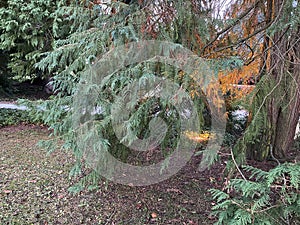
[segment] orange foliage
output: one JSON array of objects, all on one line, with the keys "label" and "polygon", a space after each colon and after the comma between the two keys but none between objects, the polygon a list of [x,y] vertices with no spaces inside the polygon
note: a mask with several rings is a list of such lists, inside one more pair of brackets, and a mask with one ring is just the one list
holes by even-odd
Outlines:
[{"label": "orange foliage", "polygon": [[[237,20],[237,22],[232,22],[225,26],[223,31],[214,32],[210,38],[214,41],[210,41],[205,43],[197,33],[194,34],[199,48],[205,48],[201,56],[206,58],[213,59],[228,58],[234,56],[238,56],[243,60],[245,65],[238,69],[235,69],[231,71],[219,71],[219,83],[223,94],[228,94],[229,92],[232,100],[241,98],[250,93],[254,89],[254,85],[249,85],[251,79],[251,84],[256,83],[255,79],[259,74],[262,63],[263,44],[261,40],[262,37],[258,35],[251,35],[260,27],[264,25],[261,19],[265,12],[265,5],[255,0],[246,0],[242,3],[238,1],[233,1],[229,8],[226,10],[225,15],[228,18],[233,18]],[[232,24],[236,24],[233,27]],[[245,14],[244,12],[249,12]]]},{"label": "orange foliage", "polygon": [[260,65],[260,60],[255,60],[255,61],[248,65],[246,65],[239,69],[235,69],[231,71],[223,71],[219,73],[219,79],[221,84],[220,86],[223,94],[230,92],[234,99],[239,99],[250,93],[254,88],[254,85],[250,85],[248,84],[249,80],[253,80],[259,73]]},{"label": "orange foliage", "polygon": [[208,141],[210,139],[215,138],[215,134],[207,132],[199,133],[190,131],[186,131],[188,132],[185,132],[186,137],[191,140],[198,143],[204,143]]}]

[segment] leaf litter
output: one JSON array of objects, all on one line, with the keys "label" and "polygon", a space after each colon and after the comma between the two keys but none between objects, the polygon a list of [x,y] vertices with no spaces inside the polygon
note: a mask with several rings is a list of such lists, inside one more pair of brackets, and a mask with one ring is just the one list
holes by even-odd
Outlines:
[{"label": "leaf litter", "polygon": [[38,141],[47,139],[50,131],[45,127],[30,125],[19,125],[0,128],[0,224],[111,224],[212,224],[216,219],[209,216],[212,203],[211,198],[207,191],[209,188],[216,187],[216,183],[211,183],[209,177],[220,174],[221,167],[204,173],[197,172],[198,158],[193,160],[176,175],[163,182],[144,187],[133,187],[117,184],[103,180],[99,184],[99,189],[89,191],[85,190],[77,194],[68,193],[68,189],[77,179],[69,179],[69,172],[75,158],[69,153],[58,150],[49,155],[37,145]]}]

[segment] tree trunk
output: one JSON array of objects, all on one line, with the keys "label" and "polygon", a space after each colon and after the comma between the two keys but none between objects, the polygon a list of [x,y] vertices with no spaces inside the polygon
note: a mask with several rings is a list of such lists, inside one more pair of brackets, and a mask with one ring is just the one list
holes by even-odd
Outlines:
[{"label": "tree trunk", "polygon": [[[245,153],[247,157],[253,159],[261,161],[270,158],[277,160],[285,159],[287,152],[293,143],[295,131],[300,115],[300,60],[300,43],[299,39],[300,35],[300,26],[296,27],[289,26],[279,30],[269,40],[269,51],[265,54],[266,64],[266,73],[263,77],[254,96],[252,108],[252,122],[246,131],[244,136],[237,144],[234,149],[237,156],[242,153]],[[285,19],[287,23],[291,18],[291,13],[288,13],[282,9],[283,0],[273,1],[272,9],[268,9],[273,11],[274,19],[279,15],[278,27],[283,26]],[[238,157],[240,162],[243,160],[242,157]]]},{"label": "tree trunk", "polygon": [[300,87],[299,89],[300,81],[300,57],[299,53],[300,47],[299,41],[300,33],[300,26],[289,35],[285,35],[283,34],[281,39],[281,33],[275,35],[275,40],[278,40],[278,48],[276,47],[272,49],[271,64],[271,76],[279,86],[279,94],[275,91],[271,99],[268,103],[270,111],[269,119],[273,129],[273,135],[271,138],[271,144],[273,156],[280,159],[285,158],[286,152],[290,149],[292,144],[293,144],[296,127],[299,120],[300,104]]}]

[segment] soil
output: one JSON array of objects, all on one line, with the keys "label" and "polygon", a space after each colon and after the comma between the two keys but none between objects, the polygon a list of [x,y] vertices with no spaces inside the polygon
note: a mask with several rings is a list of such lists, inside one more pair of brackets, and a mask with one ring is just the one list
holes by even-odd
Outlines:
[{"label": "soil", "polygon": [[138,187],[131,187],[105,181],[99,182],[99,189],[92,191],[85,190],[77,194],[71,194],[67,189],[77,180],[69,178],[68,174],[75,158],[69,153],[58,150],[49,155],[42,149],[37,146],[39,140],[48,139],[49,132],[46,127],[31,125],[8,126],[0,129],[0,224],[133,224],[212,224],[216,219],[209,216],[211,207],[214,204],[207,190],[211,188],[222,188],[222,173],[225,164],[220,163],[210,170],[201,173],[197,169],[200,158],[195,157],[179,173],[167,180],[150,186]]},{"label": "soil", "polygon": [[[226,153],[211,169],[199,172],[198,168],[201,158],[193,157],[187,165],[178,173],[169,179],[157,184],[141,187],[126,186],[103,180],[99,183],[99,188],[93,191],[85,190],[77,194],[70,193],[67,189],[79,180],[75,178],[69,178],[69,172],[75,161],[72,153],[58,150],[50,154],[36,145],[39,141],[49,139],[50,132],[47,127],[25,124],[0,128],[0,224],[18,224],[22,225],[29,224],[85,224],[89,225],[100,224],[135,224],[139,225],[146,224],[188,224],[192,225],[209,224],[216,222],[216,218],[210,216],[211,207],[215,204],[208,191],[211,188],[222,189],[225,185],[224,171],[227,159]],[[270,169],[277,165],[275,161],[265,162],[259,162],[249,161],[250,165],[266,170]],[[297,148],[290,152],[290,155],[300,154]]]}]

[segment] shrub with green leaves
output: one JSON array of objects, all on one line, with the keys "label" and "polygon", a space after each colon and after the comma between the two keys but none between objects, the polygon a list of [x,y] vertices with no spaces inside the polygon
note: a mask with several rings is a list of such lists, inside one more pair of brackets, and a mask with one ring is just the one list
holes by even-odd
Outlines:
[{"label": "shrub with green leaves", "polygon": [[13,125],[17,125],[22,123],[35,124],[40,122],[42,121],[39,121],[35,118],[32,117],[28,111],[19,110],[15,109],[0,109],[0,127],[8,126]]},{"label": "shrub with green leaves", "polygon": [[224,192],[216,189],[210,189],[213,198],[217,203],[213,208],[213,215],[218,216],[218,222],[215,224],[228,224],[245,225],[249,224],[266,225],[294,225],[299,224],[300,220],[300,163],[286,163],[280,165],[269,171],[264,171],[260,169],[249,166],[244,166],[244,170],[251,173],[250,179],[231,179]]}]

